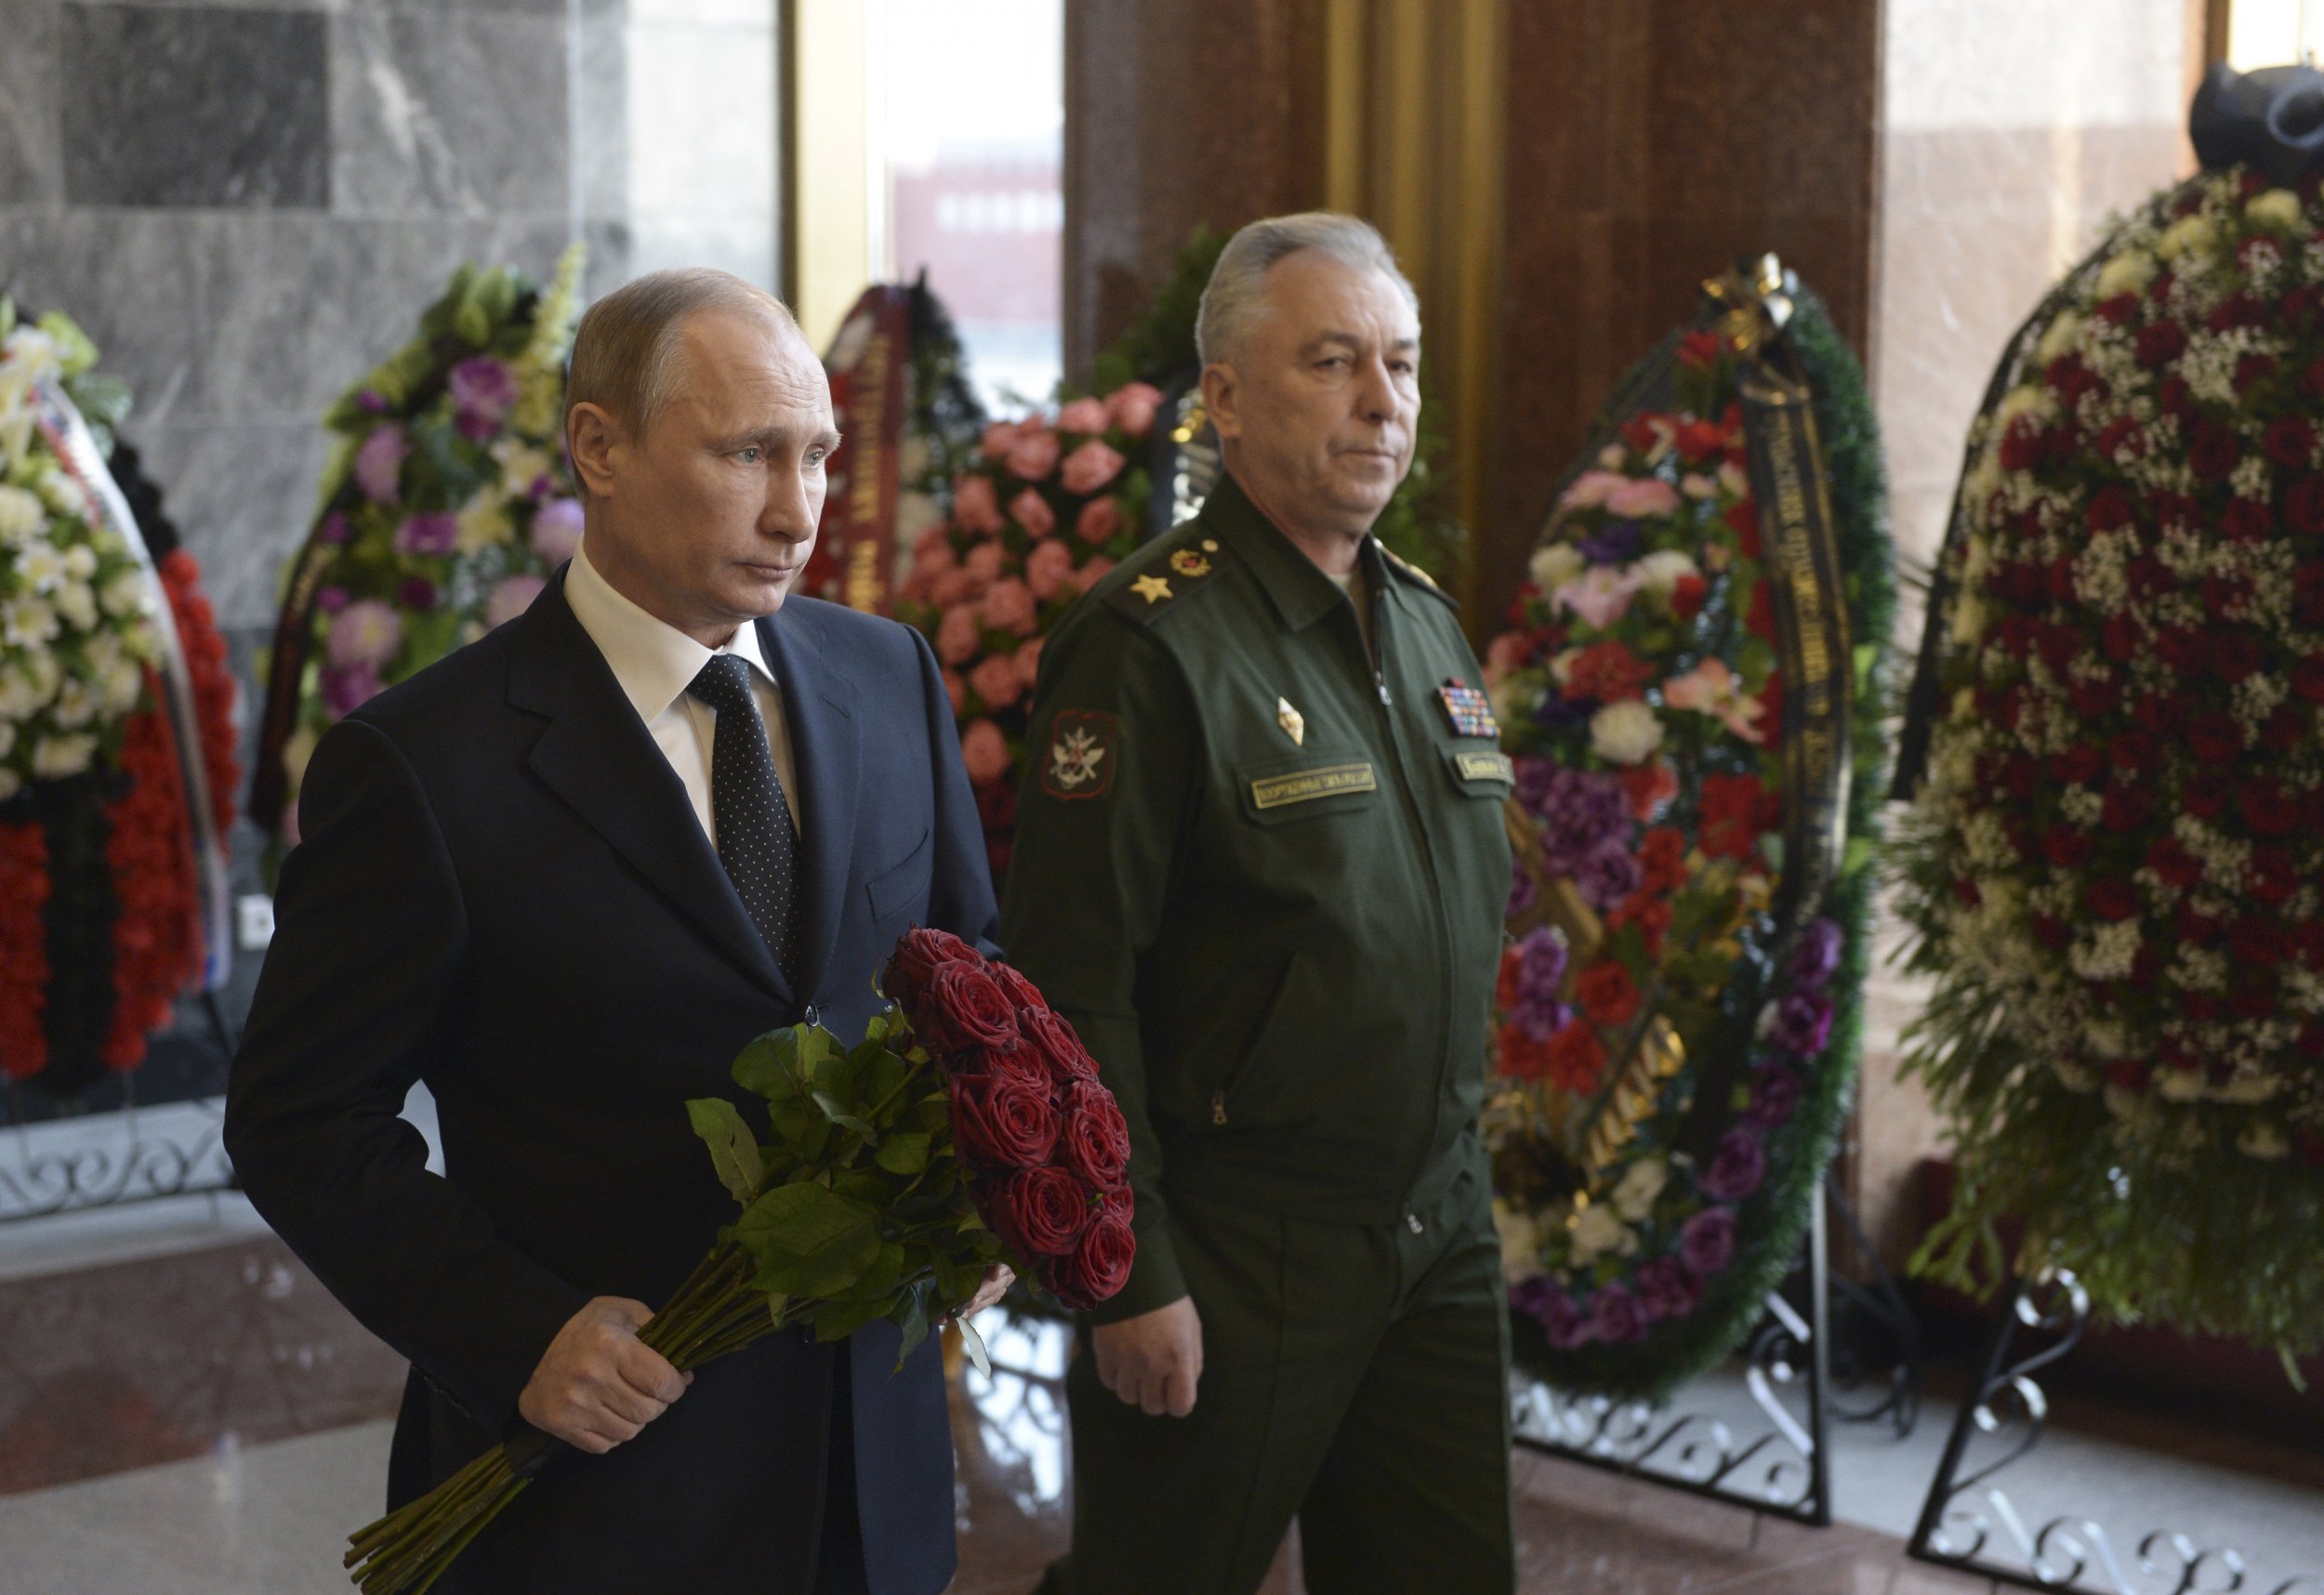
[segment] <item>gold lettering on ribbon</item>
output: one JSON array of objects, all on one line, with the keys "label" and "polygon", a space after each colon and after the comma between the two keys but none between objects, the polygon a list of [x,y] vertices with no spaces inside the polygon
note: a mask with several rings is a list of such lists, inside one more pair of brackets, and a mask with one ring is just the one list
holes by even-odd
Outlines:
[{"label": "gold lettering on ribbon", "polygon": [[1253,781],[1251,788],[1255,807],[1262,811],[1339,795],[1374,791],[1378,788],[1374,766],[1368,762],[1331,766]]},{"label": "gold lettering on ribbon", "polygon": [[877,326],[852,377],[852,389],[856,398],[849,428],[859,436],[863,454],[852,464],[848,487],[848,527],[843,597],[848,607],[865,613],[878,613],[886,596],[885,540],[878,534],[889,469],[887,428],[888,370],[893,354],[886,327]]}]

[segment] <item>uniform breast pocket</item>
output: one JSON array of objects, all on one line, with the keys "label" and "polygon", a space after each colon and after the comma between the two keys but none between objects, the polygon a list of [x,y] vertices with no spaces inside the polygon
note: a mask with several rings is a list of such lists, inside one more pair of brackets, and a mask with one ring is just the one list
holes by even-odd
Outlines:
[{"label": "uniform breast pocket", "polygon": [[1513,788],[1513,764],[1509,756],[1489,748],[1451,748],[1444,750],[1445,768],[1455,789],[1465,796],[1497,800],[1507,797]]},{"label": "uniform breast pocket", "polygon": [[1272,826],[1367,811],[1380,800],[1380,772],[1373,759],[1353,754],[1336,756],[1320,754],[1297,762],[1265,761],[1237,766],[1235,771],[1239,803],[1245,818],[1261,825]]}]

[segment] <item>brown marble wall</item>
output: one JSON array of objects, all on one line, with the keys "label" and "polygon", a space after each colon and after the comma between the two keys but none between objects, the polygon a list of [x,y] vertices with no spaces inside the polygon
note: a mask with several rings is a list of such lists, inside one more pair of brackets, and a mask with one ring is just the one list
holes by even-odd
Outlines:
[{"label": "brown marble wall", "polygon": [[1257,218],[1320,204],[1324,188],[1325,0],[1075,0],[1066,9],[1064,366],[1069,375],[1086,373],[1096,352],[1123,329],[1167,271],[1173,255],[1198,224],[1229,231]]},{"label": "brown marble wall", "polygon": [[1742,254],[1774,249],[1826,297],[1849,337],[1863,348],[1871,297],[1879,35],[1877,0],[1566,0],[1510,7],[1507,182],[1500,399],[1491,454],[1494,512],[1479,532],[1480,593],[1495,613],[1512,592],[1555,479],[1592,415],[1627,367],[1696,305],[1700,282]]}]

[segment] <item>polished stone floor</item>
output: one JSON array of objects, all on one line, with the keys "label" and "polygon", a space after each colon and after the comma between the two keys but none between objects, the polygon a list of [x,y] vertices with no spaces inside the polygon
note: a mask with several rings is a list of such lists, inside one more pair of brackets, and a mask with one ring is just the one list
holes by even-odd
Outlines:
[{"label": "polished stone floor", "polygon": [[[149,1219],[140,1238],[93,1216],[64,1238],[0,1238],[0,1590],[9,1595],[317,1595],[348,1588],[337,1567],[345,1532],[376,1511],[402,1364],[343,1314],[296,1260],[229,1200],[176,1221]],[[1987,1584],[1908,1561],[1901,1543],[1947,1418],[1934,1411],[1908,1449],[1861,1430],[1842,1436],[1839,1525],[1820,1532],[1524,1452],[1515,1469],[1525,1590],[1531,1595],[1944,1595],[1986,1590]],[[963,1562],[953,1595],[1026,1591],[1067,1535],[1067,1469],[1061,1403],[1062,1333],[1037,1329],[995,1335],[995,1377],[965,1376],[955,1391]],[[2266,1533],[2296,1542],[2324,1524],[2323,1479],[2168,1472],[2172,1458],[2156,1457],[2162,1496],[2177,1503],[2208,1480]],[[2058,1455],[2116,1497],[2135,1494],[2147,1463],[2096,1441],[2068,1441]],[[1296,1543],[1287,1546],[1269,1588],[1282,1595],[1301,1589]],[[72,1267],[74,1247],[100,1262]]]}]

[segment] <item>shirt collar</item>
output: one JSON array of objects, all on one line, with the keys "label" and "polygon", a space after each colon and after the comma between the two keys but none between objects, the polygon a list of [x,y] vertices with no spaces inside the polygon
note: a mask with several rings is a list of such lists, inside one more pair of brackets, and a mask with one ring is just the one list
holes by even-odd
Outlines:
[{"label": "shirt collar", "polygon": [[[644,610],[608,583],[589,560],[585,541],[574,555],[566,576],[565,596],[575,617],[598,647],[641,720],[650,725],[678,700],[715,652]],[[771,685],[779,687],[765,661],[755,623],[744,623],[721,652],[742,658]]]},{"label": "shirt collar", "polygon": [[[1202,516],[1248,566],[1288,629],[1302,630],[1350,600],[1348,595],[1254,505],[1230,472],[1222,470],[1205,504]],[[1371,548],[1374,540],[1367,533],[1359,550],[1367,585],[1379,591],[1379,562]]]}]

